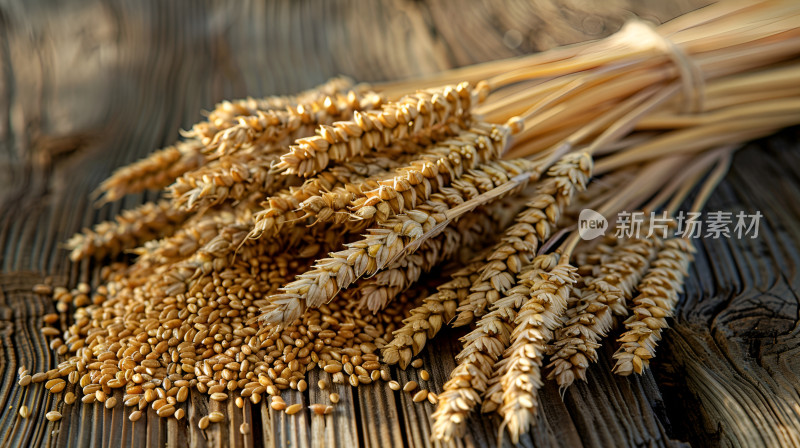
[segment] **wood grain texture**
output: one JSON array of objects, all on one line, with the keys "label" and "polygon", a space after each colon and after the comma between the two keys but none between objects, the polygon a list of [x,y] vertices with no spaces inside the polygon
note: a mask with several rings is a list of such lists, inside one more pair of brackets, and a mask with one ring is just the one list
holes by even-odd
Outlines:
[{"label": "wood grain texture", "polygon": [[[201,112],[222,99],[295,92],[342,73],[366,81],[401,79],[477,62],[516,55],[609,34],[633,13],[659,22],[699,5],[701,1],[503,1],[290,1],[256,2],[172,1],[168,2],[8,0],[0,3],[0,278],[0,446],[23,447],[144,446],[251,447],[308,446],[429,447],[431,404],[412,404],[408,393],[392,391],[383,383],[357,388],[332,385],[342,398],[333,416],[287,415],[269,409],[265,401],[239,409],[193,393],[184,421],[159,419],[151,409],[135,424],[128,420],[129,409],[64,403],[45,393],[41,385],[23,389],[16,386],[16,372],[20,365],[37,372],[53,367],[57,359],[40,333],[42,315],[56,311],[51,300],[31,293],[32,286],[43,281],[72,287],[82,280],[96,285],[100,265],[93,262],[70,263],[60,245],[74,232],[156,197],[153,193],[136,194],[96,209],[88,199],[89,193],[112,171],[178,139],[178,131],[201,119]],[[798,292],[800,288],[800,184],[797,134],[789,131],[739,153],[731,173],[709,203],[709,210],[761,211],[765,216],[758,240],[703,240],[674,328],[666,334],[652,372],[637,378],[619,378],[610,374],[610,347],[589,373],[589,382],[576,384],[561,398],[554,384],[544,387],[539,426],[521,441],[523,446],[777,446],[800,446]],[[447,331],[420,356],[433,378],[423,386],[439,393],[458,352],[458,331]],[[494,446],[498,423],[494,418],[476,417],[462,446]],[[327,403],[327,394],[315,390],[316,381],[329,375],[313,371],[307,393],[284,393],[286,402]],[[215,409],[226,412],[228,420],[201,432],[198,419]],[[417,371],[390,370],[394,380],[419,379]],[[65,417],[55,424],[44,420],[45,412],[58,408]],[[29,419],[19,419],[17,411],[23,403],[33,411]],[[250,424],[250,434],[238,433],[242,422]]]}]

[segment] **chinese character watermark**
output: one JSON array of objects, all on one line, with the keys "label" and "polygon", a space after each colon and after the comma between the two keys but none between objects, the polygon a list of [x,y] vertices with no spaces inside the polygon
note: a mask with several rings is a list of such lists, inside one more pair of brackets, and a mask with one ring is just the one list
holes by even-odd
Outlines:
[{"label": "chinese character watermark", "polygon": [[[760,221],[763,216],[759,211],[749,214],[742,211],[735,213],[727,211],[711,211],[704,214],[699,212],[685,212],[681,211],[671,217],[667,212],[655,213],[631,212],[622,211],[618,214],[615,221],[614,236],[618,238],[630,238],[657,237],[662,238],[675,237],[716,239],[734,237],[740,239],[747,238],[754,239],[758,237]],[[607,219],[599,213],[590,209],[583,209],[579,215],[578,229],[580,237],[585,240],[591,240],[605,234],[609,226]]]}]

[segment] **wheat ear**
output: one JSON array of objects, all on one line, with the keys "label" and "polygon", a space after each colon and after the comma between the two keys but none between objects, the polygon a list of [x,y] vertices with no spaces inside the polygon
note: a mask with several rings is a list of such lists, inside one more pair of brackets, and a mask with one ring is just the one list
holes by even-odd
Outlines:
[{"label": "wheat ear", "polygon": [[445,124],[451,119],[464,119],[470,115],[472,106],[483,93],[472,89],[465,82],[454,86],[448,86],[442,89],[433,91],[422,91],[404,97],[396,102],[385,104],[380,111],[355,112],[353,120],[334,123],[332,126],[320,126],[315,136],[300,139],[290,147],[290,151],[282,156],[277,168],[289,173],[308,177],[326,168],[331,161],[337,162],[344,161],[372,150],[380,150],[396,142],[405,140],[416,134],[429,131],[436,126]]},{"label": "wheat ear", "polygon": [[208,113],[207,120],[196,124],[189,130],[182,132],[184,137],[198,139],[207,147],[211,145],[213,140],[222,132],[239,124],[240,119],[254,117],[261,113],[279,112],[283,113],[294,112],[299,116],[294,120],[295,124],[306,122],[302,118],[310,113],[321,114],[323,119],[327,114],[325,103],[326,98],[348,93],[351,89],[361,93],[363,89],[354,88],[352,80],[342,77],[334,78],[315,88],[290,96],[271,96],[257,99],[251,98],[229,101],[224,101],[216,105],[215,109]]},{"label": "wheat ear", "polygon": [[393,215],[414,207],[418,201],[427,200],[431,195],[461,176],[465,171],[475,168],[479,165],[498,158],[504,147],[511,132],[511,127],[479,122],[455,136],[421,153],[420,158],[397,170],[397,174],[391,178],[377,182],[379,187],[364,193],[363,197],[355,199],[349,208],[358,219],[371,219],[375,217],[379,223]]},{"label": "wheat ear", "polygon": [[337,207],[345,207],[352,195],[362,194],[362,190],[367,190],[377,186],[377,181],[388,176],[390,170],[400,167],[412,157],[402,149],[393,147],[388,148],[385,155],[372,155],[355,159],[329,168],[308,179],[300,187],[291,187],[267,198],[264,202],[264,208],[255,214],[253,228],[250,235],[251,239],[272,238],[286,226],[295,223],[304,222],[305,218],[316,217],[318,223],[320,217],[325,217],[328,213],[332,215]]},{"label": "wheat ear", "polygon": [[260,110],[251,115],[237,117],[232,125],[218,130],[205,149],[207,151],[216,151],[217,156],[231,154],[246,145],[260,145],[271,144],[282,147],[287,146],[297,139],[313,135],[314,129],[322,125],[329,125],[338,121],[351,119],[355,111],[373,110],[382,106],[383,98],[374,92],[367,92],[363,95],[351,92],[320,96],[309,101],[302,101],[283,110]]},{"label": "wheat ear", "polygon": [[[520,167],[530,167],[531,162],[519,158],[518,160],[487,163],[490,172],[473,171],[475,185],[470,189],[445,188],[415,209],[393,217],[379,227],[370,229],[362,239],[346,245],[346,250],[331,253],[328,258],[321,259],[307,272],[298,276],[296,280],[282,288],[283,293],[270,297],[270,305],[263,310],[262,321],[277,323],[291,321],[301,314],[306,306],[316,307],[331,300],[339,290],[348,286],[365,275],[372,275],[406,254],[414,252],[424,241],[441,233],[448,224],[476,207],[494,202],[526,186],[531,172],[526,171],[513,175]],[[476,197],[471,196],[474,191],[488,190]]]},{"label": "wheat ear", "polygon": [[[494,304],[491,311],[479,320],[475,329],[462,338],[464,348],[456,357],[458,364],[445,384],[443,393],[439,395],[439,405],[433,415],[433,434],[436,439],[445,442],[462,435],[468,415],[481,403],[481,395],[486,391],[497,361],[502,355],[509,342],[517,312],[530,298],[530,287],[524,284],[520,284],[509,290],[506,295]],[[531,264],[518,275],[528,281],[557,267],[559,258],[558,254],[547,254],[536,257]]]},{"label": "wheat ear", "polygon": [[547,240],[556,226],[562,211],[570,202],[575,192],[584,190],[592,173],[592,158],[586,153],[575,153],[564,156],[549,169],[546,177],[541,180],[534,196],[518,216],[515,224],[508,228],[481,270],[479,280],[472,286],[470,295],[466,303],[460,307],[453,326],[463,326],[486,313],[487,309],[506,291],[514,287],[516,283],[516,275],[535,256],[540,244]]},{"label": "wheat ear", "polygon": [[66,248],[71,250],[70,258],[75,261],[91,256],[98,258],[108,255],[115,255],[126,249],[131,249],[153,238],[169,234],[186,219],[187,213],[181,210],[174,209],[169,201],[160,201],[156,203],[148,202],[136,208],[122,211],[113,221],[106,221],[98,224],[92,229],[86,229],[81,233],[75,235],[67,241]]},{"label": "wheat ear", "polygon": [[437,287],[437,292],[424,299],[422,304],[410,311],[410,315],[403,322],[403,326],[394,332],[394,337],[382,350],[383,360],[388,364],[394,364],[399,363],[401,368],[405,369],[411,361],[411,358],[420,352],[428,340],[433,338],[440,330],[444,324],[454,317],[458,304],[466,298],[471,284],[477,276],[477,272],[482,263],[473,261],[452,275],[450,280]]},{"label": "wheat ear", "polygon": [[111,202],[119,199],[128,194],[140,192],[144,190],[158,190],[171,184],[177,178],[185,173],[198,167],[203,163],[204,158],[201,152],[202,144],[196,140],[187,140],[157,151],[134,163],[118,169],[93,192],[93,196],[100,197],[100,202]]},{"label": "wheat ear", "polygon": [[504,201],[500,201],[487,207],[482,207],[458,220],[455,224],[446,228],[438,235],[426,241],[417,251],[402,258],[370,278],[361,280],[355,287],[354,296],[359,298],[363,307],[375,313],[382,309],[397,295],[418,281],[422,274],[429,272],[435,267],[455,257],[459,251],[471,252],[482,247],[507,225],[508,214],[502,209],[510,206]]},{"label": "wheat ear", "polygon": [[230,207],[225,206],[214,209],[211,213],[191,216],[174,234],[161,239],[148,241],[141,246],[130,251],[138,256],[135,263],[137,267],[151,267],[181,260],[191,256],[220,233],[221,229],[234,222],[234,216]]},{"label": "wheat ear", "polygon": [[[562,390],[572,384],[576,378],[586,381],[586,371],[590,363],[597,361],[597,349],[614,322],[614,315],[626,309],[625,302],[632,299],[634,289],[648,268],[652,259],[656,254],[659,243],[658,239],[633,238],[621,241],[607,249],[603,248],[597,251],[592,258],[602,259],[604,255],[611,253],[595,270],[593,277],[583,277],[583,289],[579,297],[576,293],[572,296],[564,316],[565,321],[564,326],[556,331],[553,343],[548,347],[548,352],[551,356],[549,379],[556,379]],[[578,269],[584,272],[588,269]]]},{"label": "wheat ear", "polygon": [[[427,341],[435,336],[443,326],[454,318],[457,307],[464,303],[469,293],[469,289],[478,277],[478,270],[483,265],[488,253],[483,253],[476,256],[461,269],[452,275],[450,280],[437,288],[438,292],[426,298],[420,306],[411,310],[409,317],[403,321],[403,326],[394,332],[395,337],[383,350],[384,363],[392,364],[399,363],[401,368],[405,369],[413,356],[417,355],[424,347]],[[515,210],[521,206],[518,199],[513,197],[492,206],[490,216],[495,217],[494,221],[499,222],[498,228],[505,227],[515,214]]]},{"label": "wheat ear", "polygon": [[622,345],[613,356],[617,361],[614,367],[614,372],[620,375],[640,374],[649,366],[649,362],[655,355],[655,351],[663,329],[668,327],[667,318],[671,316],[676,305],[695,250],[691,241],[683,238],[672,238],[667,240],[638,286],[639,295],[633,299],[633,314],[625,322],[626,331],[618,340]]},{"label": "wheat ear", "polygon": [[559,317],[564,311],[570,294],[577,279],[577,269],[570,265],[567,256],[561,258],[556,267],[548,271],[530,275],[524,284],[529,286],[530,298],[519,311],[515,320],[516,326],[511,335],[511,344],[496,367],[496,371],[486,397],[484,412],[493,410],[492,403],[503,402],[498,411],[503,418],[503,425],[508,431],[514,444],[518,443],[520,435],[526,433],[531,425],[535,423],[535,418],[538,407],[538,391],[542,384],[541,368],[547,344],[552,337],[553,330],[561,325]]},{"label": "wheat ear", "polygon": [[188,210],[215,205],[227,200],[234,201],[239,201],[255,193],[263,195],[280,188],[289,179],[274,175],[270,170],[272,164],[278,157],[277,153],[270,154],[268,150],[244,151],[212,161],[200,168],[184,174],[175,181],[168,189],[169,194],[173,199],[175,207],[184,208]]},{"label": "wheat ear", "polygon": [[[407,166],[419,158],[424,146],[409,140],[394,143],[391,147],[386,148],[380,153],[382,158],[389,158],[393,163],[382,170],[374,170],[370,177],[336,187],[328,191],[322,191],[308,198],[300,203],[298,212],[305,218],[314,218],[314,224],[332,222],[337,225],[345,224],[352,221],[350,214],[350,208],[355,201],[366,196],[367,192],[380,188],[380,182],[393,178],[397,174],[392,170],[397,170]],[[442,128],[437,131],[440,135],[434,138],[446,139],[455,135],[456,130]],[[372,153],[368,156],[360,156],[347,162],[341,162],[340,165],[349,165],[354,160],[375,158]],[[369,227],[375,220],[360,220],[363,229]]]}]

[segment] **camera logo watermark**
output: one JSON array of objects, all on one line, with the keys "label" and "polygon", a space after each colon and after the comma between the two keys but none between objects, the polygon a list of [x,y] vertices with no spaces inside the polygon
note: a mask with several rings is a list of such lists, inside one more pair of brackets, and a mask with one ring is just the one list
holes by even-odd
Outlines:
[{"label": "camera logo watermark", "polygon": [[[741,211],[737,213],[721,211],[714,211],[705,213],[680,211],[672,217],[665,212],[658,214],[654,212],[647,215],[643,212],[627,212],[623,211],[618,214],[615,221],[614,236],[618,238],[633,238],[654,237],[665,238],[674,237],[715,239],[735,237],[739,239],[748,238],[754,239],[758,237],[760,221],[763,216],[758,210],[751,215]],[[580,237],[585,240],[591,240],[605,234],[609,226],[606,218],[596,211],[589,209],[583,209],[579,216],[578,229]]]}]

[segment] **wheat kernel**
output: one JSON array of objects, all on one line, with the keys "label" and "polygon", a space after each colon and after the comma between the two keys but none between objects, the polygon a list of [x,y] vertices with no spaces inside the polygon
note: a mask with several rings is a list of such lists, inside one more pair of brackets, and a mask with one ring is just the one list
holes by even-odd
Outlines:
[{"label": "wheat kernel", "polygon": [[198,423],[198,427],[202,430],[208,428],[209,424],[209,417],[207,416],[205,416],[201,418]]},{"label": "wheat kernel", "polygon": [[406,392],[410,392],[414,390],[418,387],[418,383],[415,381],[410,381],[403,386],[403,391]]},{"label": "wheat kernel", "polygon": [[225,415],[218,411],[214,411],[209,414],[208,417],[210,421],[216,423],[221,422],[225,420]]},{"label": "wheat kernel", "polygon": [[247,423],[242,423],[239,428],[239,432],[243,435],[249,434],[250,432],[250,425]]},{"label": "wheat kernel", "polygon": [[285,411],[286,414],[291,415],[295,414],[301,410],[302,408],[302,404],[297,403],[299,404],[293,404],[286,408]]},{"label": "wheat kernel", "polygon": [[51,337],[53,336],[57,336],[61,334],[61,331],[56,328],[52,327],[44,327],[39,331],[45,336]]},{"label": "wheat kernel", "polygon": [[32,374],[31,380],[32,382],[37,383],[42,382],[48,379],[48,375],[46,373],[40,372],[33,375]]},{"label": "wheat kernel", "polygon": [[430,379],[430,375],[428,371],[424,369],[420,371],[420,377],[423,381],[427,381]]},{"label": "wheat kernel", "polygon": [[172,416],[176,411],[175,407],[170,404],[168,404],[163,406],[156,411],[158,416],[164,418]]},{"label": "wheat kernel", "polygon": [[46,419],[53,422],[60,420],[62,418],[62,414],[60,412],[56,411],[51,411],[47,413],[46,414]]},{"label": "wheat kernel", "polygon": [[105,406],[107,409],[111,409],[116,406],[117,401],[115,397],[110,397],[105,400]]},{"label": "wheat kernel", "polygon": [[216,392],[211,394],[210,399],[216,401],[223,401],[227,400],[228,396],[227,394],[220,392]]},{"label": "wheat kernel", "polygon": [[388,383],[390,389],[396,391],[400,390],[401,388],[400,384],[396,381],[392,380]]},{"label": "wheat kernel", "polygon": [[319,380],[318,383],[318,388],[321,390],[326,390],[328,386],[328,385],[327,381],[323,380]]},{"label": "wheat kernel", "polygon": [[323,369],[325,372],[333,374],[333,373],[337,373],[342,371],[342,366],[338,364],[327,364]]},{"label": "wheat kernel", "polygon": [[283,410],[287,408],[287,404],[285,402],[281,401],[275,401],[270,404],[270,407],[274,410],[279,411]]},{"label": "wheat kernel", "polygon": [[335,404],[339,402],[340,398],[339,394],[335,393],[331,393],[329,396],[330,401]]},{"label": "wheat kernel", "polygon": [[308,386],[306,381],[304,380],[300,380],[297,384],[297,390],[301,392],[303,392],[308,389],[307,388]]},{"label": "wheat kernel", "polygon": [[77,399],[76,395],[72,392],[67,392],[64,397],[64,402],[68,405],[69,405],[73,404],[76,400]]},{"label": "wheat kernel", "polygon": [[25,387],[31,384],[32,380],[31,376],[26,374],[21,377],[18,382],[19,386],[24,387]]},{"label": "wheat kernel", "polygon": [[433,392],[430,392],[429,390],[427,397],[429,402],[434,405],[437,405],[438,401],[438,395]]},{"label": "wheat kernel", "polygon": [[142,414],[142,412],[138,410],[134,410],[129,416],[129,419],[131,422],[135,422],[139,420],[141,418]]},{"label": "wheat kernel", "polygon": [[424,362],[420,359],[415,359],[415,360],[411,362],[411,366],[415,368],[419,368],[422,367],[423,363]]},{"label": "wheat kernel", "polygon": [[241,397],[237,397],[235,400],[235,404],[238,408],[242,409],[244,406],[244,399]]},{"label": "wheat kernel", "polygon": [[326,407],[326,405],[320,404],[313,404],[308,407],[317,415],[323,415]]},{"label": "wheat kernel", "polygon": [[28,418],[30,415],[30,411],[27,405],[22,405],[19,410],[19,415],[23,418]]}]

